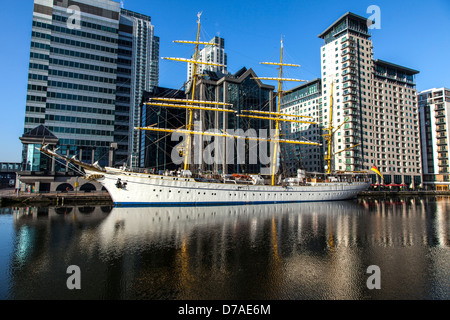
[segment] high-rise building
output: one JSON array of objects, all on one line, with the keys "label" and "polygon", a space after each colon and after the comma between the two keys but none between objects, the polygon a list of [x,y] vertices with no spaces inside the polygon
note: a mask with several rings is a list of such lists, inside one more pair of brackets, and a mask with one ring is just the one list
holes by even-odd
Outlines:
[{"label": "high-rise building", "polygon": [[449,134],[450,130],[448,118],[450,115],[450,89],[446,88],[435,88],[423,91],[418,94],[420,122],[423,174],[424,188],[435,190],[449,190],[450,180],[450,167],[448,153],[450,147],[449,140]]},{"label": "high-rise building", "polygon": [[35,0],[34,6],[25,125],[25,132],[29,131],[42,123],[60,139],[60,152],[77,157],[84,161],[97,161],[101,164],[107,164],[109,148],[114,141],[114,135],[118,36],[120,4],[109,0],[97,0],[80,2],[68,1]]},{"label": "high-rise building", "polygon": [[[117,162],[128,162],[134,167],[139,166],[139,132],[133,129],[141,124],[141,116],[140,107],[142,100],[144,91],[150,91],[158,85],[159,77],[159,37],[154,36],[154,27],[151,23],[151,17],[127,10],[122,8],[120,18],[118,60],[118,72],[117,93],[124,93],[123,97],[117,100],[117,104],[122,112],[118,113],[116,109],[116,124],[115,129],[118,148],[116,155]],[[121,159],[117,157],[121,155]]]},{"label": "high-rise building", "polygon": [[[290,115],[297,115],[308,118],[297,119],[305,121],[304,123],[299,123],[283,122],[283,133],[286,139],[324,144],[322,134],[325,133],[319,123],[323,117],[322,102],[322,91],[321,79],[318,78],[298,86],[292,89],[282,97],[281,108],[281,112]],[[302,169],[311,172],[322,172],[324,164],[323,159],[322,147],[313,145],[282,144],[282,153],[281,153],[283,168],[287,175],[293,175],[297,174],[297,169]],[[310,124],[305,122],[315,122],[316,124]]]},{"label": "high-rise building", "polygon": [[[201,74],[205,71],[222,72],[220,73],[227,74],[227,55],[225,52],[225,40],[222,38],[216,36],[208,42],[212,44],[206,46],[198,52],[197,60],[202,62],[213,63],[217,64],[224,65],[224,67],[219,66],[205,65],[201,64],[197,65],[197,73]],[[193,71],[193,64],[188,64],[187,80],[190,81],[192,77]],[[194,56],[191,58],[194,59]]]},{"label": "high-rise building", "polygon": [[[86,162],[93,163],[98,161],[100,165],[120,165],[128,161],[133,151],[137,155],[138,145],[136,136],[132,129],[140,122],[138,109],[142,98],[142,92],[158,84],[158,71],[159,39],[154,36],[154,28],[149,17],[120,8],[120,3],[110,0],[59,1],[47,0],[34,0],[34,8],[25,121],[25,133],[40,125],[45,125],[59,140],[59,152]],[[115,148],[115,157],[110,164],[110,148]],[[27,148],[24,144],[23,161],[27,163]],[[65,170],[58,165],[55,170]]]},{"label": "high-rise building", "polygon": [[[383,175],[385,184],[405,184],[409,186],[420,186],[422,177],[420,155],[418,110],[415,83],[415,76],[418,71],[381,60],[373,60],[373,46],[366,18],[347,12],[318,36],[325,41],[321,48],[321,60],[323,107],[321,126],[328,127],[331,91],[333,86],[333,116],[332,124],[334,128],[342,127],[335,134],[333,144],[333,169],[339,171],[368,171],[375,165]],[[375,183],[378,176],[372,174],[372,178]]]}]

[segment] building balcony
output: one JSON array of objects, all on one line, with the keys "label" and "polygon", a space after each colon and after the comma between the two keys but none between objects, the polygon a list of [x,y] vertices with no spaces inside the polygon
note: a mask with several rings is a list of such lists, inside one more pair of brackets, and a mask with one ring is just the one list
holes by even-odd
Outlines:
[{"label": "building balcony", "polygon": [[343,109],[346,110],[346,109],[357,110],[358,108],[359,107],[355,104],[351,103],[346,103],[348,104],[345,104]]},{"label": "building balcony", "polygon": [[[362,164],[362,158],[359,153],[351,152],[346,152],[346,160],[347,164]],[[349,162],[351,163],[348,163]]]},{"label": "building balcony", "polygon": [[357,79],[357,78],[353,76],[349,76],[351,77],[347,77],[347,79],[345,79],[342,81],[344,84],[349,83],[355,83],[356,85]]},{"label": "building balcony", "polygon": [[350,81],[351,82],[346,82],[344,85],[343,89],[345,90],[346,89],[350,89],[357,90],[357,86],[356,82]]},{"label": "building balcony", "polygon": [[357,74],[356,70],[352,69],[348,69],[344,71],[343,71],[342,75],[344,76],[349,75],[356,76]]},{"label": "building balcony", "polygon": [[344,90],[343,94],[341,95],[346,96],[353,95],[357,95],[357,91],[355,90]]},{"label": "building balcony", "polygon": [[353,43],[354,45],[355,41],[355,40],[349,37],[345,38],[347,39],[341,41],[341,44],[348,43]]},{"label": "building balcony", "polygon": [[[356,49],[356,46],[354,42],[348,42],[344,43],[341,47],[341,50],[350,49]],[[350,39],[349,41],[351,41]]]},{"label": "building balcony", "polygon": [[358,100],[356,96],[348,95],[345,97],[343,102],[348,102],[356,104]]},{"label": "building balcony", "polygon": [[389,74],[386,72],[375,71],[375,75],[379,77],[386,78],[391,80],[400,82],[408,84],[414,84],[414,81],[404,76],[404,77],[398,75],[390,74]]},{"label": "building balcony", "polygon": [[342,63],[349,62],[356,62],[357,60],[354,56],[350,55],[345,56],[342,60]]},{"label": "building balcony", "polygon": [[355,145],[360,144],[361,140],[357,137],[353,136],[354,137],[346,138],[345,142],[346,144]]},{"label": "building balcony", "polygon": [[351,114],[347,121],[349,123],[359,123],[358,118],[357,116],[353,116]]},{"label": "building balcony", "polygon": [[356,54],[356,51],[350,49],[346,51],[345,50],[342,54],[341,53],[342,57],[351,56]]},{"label": "building balcony", "polygon": [[357,66],[356,63],[347,63],[342,66],[342,70],[354,70],[354,71],[356,75],[356,70]]},{"label": "building balcony", "polygon": [[[360,136],[358,135],[353,131],[349,128],[349,129],[345,131],[344,136],[344,138],[345,136],[347,140],[348,138],[346,137]],[[346,140],[346,141],[344,142],[349,143],[351,142]]]},{"label": "building balcony", "polygon": [[359,109],[351,109],[345,113],[344,116],[347,117],[355,117],[359,118],[361,114],[360,113],[358,110]]}]

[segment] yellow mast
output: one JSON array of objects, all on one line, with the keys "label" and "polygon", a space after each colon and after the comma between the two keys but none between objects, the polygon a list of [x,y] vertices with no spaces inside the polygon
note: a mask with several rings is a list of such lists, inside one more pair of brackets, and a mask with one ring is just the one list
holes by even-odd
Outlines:
[{"label": "yellow mast", "polygon": [[333,121],[333,81],[331,84],[330,110],[329,119],[328,133],[325,138],[328,142],[328,151],[326,156],[325,159],[327,163],[327,168],[326,170],[327,174],[331,174],[331,161],[332,153],[331,155],[332,145],[332,136],[333,125],[332,127]]},{"label": "yellow mast", "polygon": [[242,110],[242,112],[252,113],[257,114],[274,115],[285,117],[289,117],[304,118],[314,118],[310,116],[305,116],[288,114],[282,113],[271,112],[252,110]]},{"label": "yellow mast", "polygon": [[[191,138],[191,134],[187,134],[185,153],[184,170],[189,170],[189,163]],[[196,61],[198,56],[199,37],[200,35],[201,13],[198,13],[198,19],[197,24],[198,24],[196,41],[195,48],[194,60]],[[196,83],[197,73],[197,64],[194,63],[193,66],[192,87],[192,91],[191,100],[195,100]],[[193,110],[192,108],[189,108],[189,121],[187,126],[187,130],[190,131],[192,130],[192,126]]]},{"label": "yellow mast", "polygon": [[[284,49],[283,44],[283,40],[281,40],[281,49],[280,60],[279,71],[278,90],[277,113],[280,113],[281,100],[282,94],[281,89],[282,91],[282,84],[281,80],[282,74],[283,52]],[[275,185],[276,170],[277,164],[277,157],[278,157],[277,153],[278,143],[275,143],[274,148],[273,160],[272,175],[272,186]],[[279,137],[279,122],[280,121],[276,120],[275,129],[275,139],[276,141]]]},{"label": "yellow mast", "polygon": [[340,125],[338,127],[335,131],[333,131],[334,127],[333,126],[333,81],[331,84],[330,106],[329,123],[328,128],[323,129],[329,132],[328,133],[324,135],[323,135],[328,144],[328,148],[327,153],[325,157],[325,161],[327,162],[327,167],[326,172],[327,174],[331,174],[331,167],[332,157],[333,157],[338,154],[349,150],[354,148],[358,146],[360,144],[354,145],[352,146],[339,151],[332,154],[332,146],[334,134],[348,121],[348,118]]},{"label": "yellow mast", "polygon": [[[231,112],[224,109],[224,110],[205,108],[194,106],[195,103],[201,103],[195,99],[197,76],[198,78],[197,69],[199,64],[225,67],[225,65],[218,64],[199,61],[198,60],[199,45],[217,45],[209,42],[200,42],[200,34],[201,18],[202,12],[198,13],[197,28],[197,34],[196,41],[187,41],[181,40],[174,41],[175,43],[190,44],[195,44],[195,51],[193,59],[171,58],[163,58],[161,59],[184,62],[193,64],[192,87],[191,100],[183,101],[190,105],[186,106],[189,114],[186,127],[187,131],[186,145],[184,154],[185,158],[184,163],[184,170],[189,170],[189,166],[191,143],[191,134],[188,132],[192,131],[193,123],[193,114],[194,110],[205,110],[220,111]],[[158,103],[148,103],[146,104],[163,107],[182,107],[184,106]],[[154,98],[151,100],[163,101],[175,103],[181,101],[178,99],[174,99]],[[208,104],[222,105],[224,106],[228,104],[209,102]]]},{"label": "yellow mast", "polygon": [[294,140],[279,139],[275,140],[276,139],[261,138],[241,136],[238,136],[225,133],[206,132],[198,131],[192,131],[180,129],[175,129],[155,128],[150,126],[148,127],[138,127],[134,129],[139,130],[158,132],[172,133],[176,132],[184,134],[200,135],[205,136],[214,136],[230,138],[250,140],[259,141],[263,141],[281,143],[299,144],[304,145],[318,145],[317,143],[313,142],[298,141]]},{"label": "yellow mast", "polygon": [[[186,130],[174,129],[155,128],[152,126],[134,128],[140,130],[171,133],[176,132],[187,134],[186,146],[184,154],[185,160],[184,169],[189,171],[189,161],[192,135],[199,135],[229,137],[240,139],[263,141],[267,141],[275,143],[272,172],[272,185],[275,185],[275,179],[277,163],[278,143],[284,143],[310,145],[321,145],[318,143],[280,139],[280,127],[279,122],[283,121],[301,123],[317,124],[315,122],[292,119],[286,119],[286,117],[303,118],[313,118],[311,117],[280,113],[281,105],[282,92],[282,81],[299,81],[303,82],[306,80],[301,80],[285,78],[281,78],[282,74],[282,66],[300,67],[299,65],[283,63],[283,40],[281,40],[281,50],[280,63],[264,62],[260,64],[274,65],[279,66],[279,78],[252,78],[262,80],[274,80],[278,81],[278,99],[276,112],[272,112],[245,110],[242,112],[252,113],[258,115],[236,115],[242,117],[264,119],[276,122],[276,129],[274,138],[270,139],[245,137],[230,135],[226,133],[222,134],[218,133],[198,132],[192,130],[193,110],[204,110],[220,112],[234,112],[236,111],[224,108],[233,106],[228,103],[195,100],[197,73],[197,65],[201,64],[225,67],[225,65],[197,61],[198,55],[198,46],[202,44],[207,45],[217,45],[213,43],[199,41],[200,33],[200,21],[201,13],[198,13],[198,25],[196,41],[173,41],[179,43],[184,43],[195,44],[195,50],[194,59],[166,58],[161,59],[193,63],[192,98],[189,100],[166,98],[151,98],[149,102],[143,104],[160,107],[181,108],[189,110],[189,118],[186,126]],[[205,106],[198,106],[198,104],[205,104],[221,106],[223,109],[217,107],[213,108]],[[268,116],[259,116],[258,114],[263,115]]]},{"label": "yellow mast", "polygon": [[[241,115],[240,116],[251,118],[255,118],[271,120],[275,121],[275,126],[274,149],[272,165],[272,177],[271,182],[272,186],[275,185],[277,163],[278,153],[278,145],[280,133],[280,121],[294,122],[301,123],[307,123],[316,124],[313,122],[301,121],[297,120],[283,119],[280,117],[285,116],[293,116],[291,115],[284,115],[280,113],[281,109],[282,87],[282,81],[298,81],[303,82],[306,80],[301,80],[286,78],[282,78],[282,66],[300,67],[299,65],[283,63],[283,52],[284,50],[283,39],[281,39],[281,48],[280,61],[279,63],[269,62],[263,62],[260,64],[270,65],[274,65],[279,66],[279,78],[258,77],[253,79],[266,80],[276,80],[278,83],[278,91],[277,108],[276,112],[271,114],[277,117],[264,117]],[[316,145],[318,143],[310,143]]]}]

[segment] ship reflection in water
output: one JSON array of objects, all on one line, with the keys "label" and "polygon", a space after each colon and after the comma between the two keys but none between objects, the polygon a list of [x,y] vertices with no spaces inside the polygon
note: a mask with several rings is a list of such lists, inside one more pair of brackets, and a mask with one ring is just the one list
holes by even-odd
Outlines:
[{"label": "ship reflection in water", "polygon": [[[450,299],[449,199],[380,200],[227,207],[149,208],[74,207],[70,208],[39,208],[13,209],[10,215],[3,214],[2,221],[11,216],[10,253],[2,253],[7,259],[0,267],[8,270],[2,271],[0,298],[7,299],[274,299]],[[68,290],[66,284],[68,276],[67,268],[72,265],[80,266],[82,290]],[[372,265],[380,266],[381,274],[381,290],[369,290],[366,284],[368,277],[367,268]]]}]

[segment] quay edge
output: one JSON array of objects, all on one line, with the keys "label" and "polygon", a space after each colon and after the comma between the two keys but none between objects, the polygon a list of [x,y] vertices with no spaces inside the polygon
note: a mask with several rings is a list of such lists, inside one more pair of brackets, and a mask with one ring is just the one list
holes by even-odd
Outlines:
[{"label": "quay edge", "polygon": [[[37,205],[46,206],[81,205],[104,204],[109,204],[113,205],[112,199],[108,193],[102,194],[93,194],[89,195],[85,194],[57,194],[49,194],[22,195],[18,196],[14,195],[0,195],[0,207],[15,206],[22,206]],[[358,199],[371,198],[409,197],[445,196],[450,196],[450,191],[363,191],[358,194]]]},{"label": "quay edge", "polygon": [[450,196],[450,191],[438,191],[429,190],[425,191],[365,191],[361,192],[358,194],[358,198],[373,197],[379,197],[383,198],[394,197],[415,197],[438,196]]},{"label": "quay edge", "polygon": [[0,196],[0,207],[15,206],[53,206],[76,205],[84,205],[107,204],[113,205],[111,198],[109,194],[93,195],[66,195],[68,194],[50,195],[39,194],[35,195],[5,196]]}]

